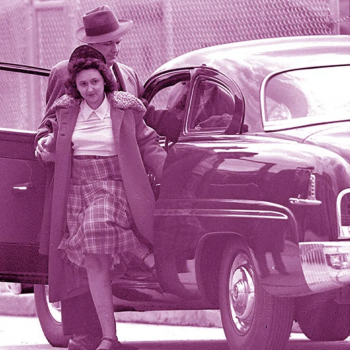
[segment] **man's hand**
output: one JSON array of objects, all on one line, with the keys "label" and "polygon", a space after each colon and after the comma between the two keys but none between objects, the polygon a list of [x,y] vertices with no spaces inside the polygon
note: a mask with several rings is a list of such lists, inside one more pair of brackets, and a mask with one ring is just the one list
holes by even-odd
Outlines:
[{"label": "man's hand", "polygon": [[35,155],[45,162],[52,162],[55,160],[55,156],[54,152],[50,151],[54,148],[54,139],[53,134],[49,134],[39,140],[35,151]]}]

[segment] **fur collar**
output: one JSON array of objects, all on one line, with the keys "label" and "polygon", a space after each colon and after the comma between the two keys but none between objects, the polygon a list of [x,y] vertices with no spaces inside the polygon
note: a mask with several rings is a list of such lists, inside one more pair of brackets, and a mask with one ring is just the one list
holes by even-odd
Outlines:
[{"label": "fur collar", "polygon": [[80,104],[81,100],[75,99],[71,96],[66,94],[62,96],[54,102],[51,108],[55,111],[62,108],[71,108],[76,105],[79,104]]},{"label": "fur collar", "polygon": [[114,91],[108,95],[109,102],[110,102],[112,106],[116,108],[125,110],[126,109],[132,109],[140,113],[144,113],[146,112],[146,108],[140,99],[139,99],[130,93],[128,92],[118,91]]},{"label": "fur collar", "polygon": [[[130,93],[128,92],[114,91],[107,96],[107,97],[112,107],[124,110],[128,109],[132,109],[137,112],[143,114],[147,111],[142,101]],[[62,108],[66,109],[67,108],[71,108],[77,104],[81,103],[81,99],[74,99],[72,96],[65,94],[55,101],[53,105],[52,104],[52,109],[55,111]]]}]

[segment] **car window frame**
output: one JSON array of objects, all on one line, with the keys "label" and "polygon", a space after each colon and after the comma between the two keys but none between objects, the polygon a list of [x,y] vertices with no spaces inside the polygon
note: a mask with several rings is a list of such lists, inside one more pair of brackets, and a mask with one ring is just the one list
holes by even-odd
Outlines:
[{"label": "car window frame", "polygon": [[[152,77],[145,83],[144,87],[144,91],[142,97],[150,103],[154,97],[158,92],[167,87],[171,85],[175,85],[175,83],[186,80],[190,80],[191,73],[189,69],[178,69],[160,73]],[[184,79],[187,78],[189,79]]]},{"label": "car window frame", "polygon": [[[191,73],[190,93],[190,97],[188,100],[187,113],[184,126],[183,135],[185,137],[203,137],[223,135],[237,135],[242,133],[244,120],[244,97],[239,87],[235,82],[225,75],[217,70],[206,66],[202,66],[194,69]],[[190,127],[191,119],[193,116],[191,108],[198,83],[204,80],[213,82],[222,88],[224,88],[232,97],[234,104],[238,101],[240,102],[238,114],[240,114],[240,126],[238,132],[233,133],[229,131],[232,124],[233,116],[230,124],[226,129],[222,128],[207,130],[198,130]]]},{"label": "car window frame", "polygon": [[[180,69],[175,69],[170,71],[162,72],[153,76],[147,80],[144,86],[144,91],[142,95],[142,98],[152,105],[152,100],[158,93],[164,89],[168,88],[177,84],[184,81],[191,81],[191,68],[182,68]],[[159,135],[160,139],[160,143],[167,152],[174,143],[165,136]],[[187,99],[185,104],[184,113],[184,120],[187,119],[188,101],[190,99]],[[182,125],[179,138],[182,136],[184,126]]]},{"label": "car window frame", "polygon": [[[41,77],[45,77],[48,81],[51,70],[47,68],[44,68],[33,66],[4,62],[0,62],[0,71],[10,72],[23,74],[32,77],[37,76]],[[32,134],[36,134],[36,130],[31,130],[24,128],[4,127],[0,126],[0,130],[4,131],[24,133]],[[34,89],[28,89],[28,97],[27,95],[28,100],[36,101],[37,95],[38,91]],[[29,114],[34,115],[36,114],[36,110],[34,109],[34,105],[30,105],[30,109],[28,112]],[[40,121],[38,119],[38,124]]]},{"label": "car window frame", "polygon": [[[199,67],[186,67],[160,72],[147,80],[144,86],[145,88],[142,97],[150,103],[156,94],[161,90],[167,87],[173,83],[186,80],[190,80],[189,97],[186,102],[184,123],[179,137],[179,141],[183,140],[183,138],[192,137],[203,137],[222,135],[237,135],[242,133],[244,129],[245,103],[243,94],[237,83],[219,71],[213,68],[205,66],[201,66]],[[217,132],[209,131],[197,131],[195,132],[188,128],[189,109],[193,95],[193,88],[197,78],[202,78],[211,79],[219,84],[233,96],[236,106],[239,104],[239,108],[236,107],[239,118],[241,119],[239,131],[235,133],[231,133],[230,126],[225,130],[222,129]]]}]

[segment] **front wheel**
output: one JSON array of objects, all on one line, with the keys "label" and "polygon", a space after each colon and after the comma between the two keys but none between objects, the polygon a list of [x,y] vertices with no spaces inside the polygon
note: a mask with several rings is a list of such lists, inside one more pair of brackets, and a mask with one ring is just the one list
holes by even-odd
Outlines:
[{"label": "front wheel", "polygon": [[68,345],[69,337],[63,334],[63,328],[62,324],[60,303],[50,303],[48,297],[48,286],[42,285],[34,285],[34,293],[36,309],[39,321],[44,334],[50,344],[55,347],[67,347]]},{"label": "front wheel", "polygon": [[247,249],[242,243],[234,241],[230,241],[225,249],[220,274],[220,309],[223,326],[229,345],[231,349],[259,350],[279,350],[283,349],[290,335],[293,319],[293,303],[291,299],[287,298],[278,298],[266,293],[259,282],[253,266],[251,257]]}]

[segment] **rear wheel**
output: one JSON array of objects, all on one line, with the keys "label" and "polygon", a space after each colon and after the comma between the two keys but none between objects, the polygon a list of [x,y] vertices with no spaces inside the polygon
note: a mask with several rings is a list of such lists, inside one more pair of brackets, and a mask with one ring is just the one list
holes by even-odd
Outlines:
[{"label": "rear wheel", "polygon": [[258,280],[254,270],[251,257],[246,247],[239,242],[231,241],[225,250],[222,263],[220,275],[220,307],[223,326],[229,345],[231,349],[259,350],[279,350],[283,349],[290,335],[293,319],[293,303],[291,299],[287,298],[277,298],[270,295],[264,291]]},{"label": "rear wheel", "polygon": [[336,303],[335,298],[335,292],[327,292],[300,298],[296,301],[297,311],[296,317],[299,325],[302,331],[310,340],[317,341],[341,341],[346,339],[350,333],[350,305],[345,305]]},{"label": "rear wheel", "polygon": [[63,334],[63,328],[61,314],[61,308],[59,302],[55,303],[50,303],[48,297],[48,286],[42,285],[34,285],[34,292],[36,309],[39,321],[44,334],[50,344],[55,347],[67,347],[68,345],[69,337]]}]

